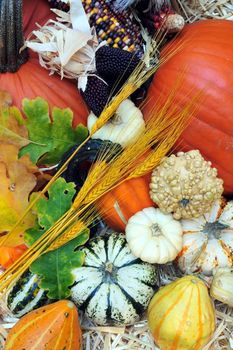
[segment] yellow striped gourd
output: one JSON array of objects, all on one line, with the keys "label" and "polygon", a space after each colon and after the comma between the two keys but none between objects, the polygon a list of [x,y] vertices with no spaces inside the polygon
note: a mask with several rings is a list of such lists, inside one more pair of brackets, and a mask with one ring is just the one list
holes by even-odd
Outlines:
[{"label": "yellow striped gourd", "polygon": [[213,335],[215,327],[215,313],[213,303],[209,296],[207,287],[200,279],[194,276],[185,276],[160,289],[154,296],[151,301],[148,308],[148,321],[150,330],[155,341],[162,350],[201,350],[206,345]]}]

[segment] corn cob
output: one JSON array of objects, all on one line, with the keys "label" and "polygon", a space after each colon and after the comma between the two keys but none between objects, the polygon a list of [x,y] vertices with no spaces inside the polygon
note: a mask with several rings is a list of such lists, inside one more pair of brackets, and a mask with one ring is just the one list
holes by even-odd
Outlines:
[{"label": "corn cob", "polygon": [[61,0],[48,0],[49,3],[51,8],[58,8],[59,10],[66,11],[66,12],[69,11],[69,4],[64,2]]},{"label": "corn cob", "polygon": [[86,103],[96,116],[99,116],[106,105],[110,97],[116,93],[126,81],[135,68],[139,62],[139,58],[132,53],[121,49],[117,49],[107,46],[103,46],[96,51],[96,67],[97,71],[96,74],[100,77],[94,76],[88,76],[87,85],[84,91],[81,90],[81,93]]},{"label": "corn cob", "polygon": [[[123,49],[130,52],[135,52],[141,57],[143,53],[143,40],[140,31],[141,31],[140,27],[133,18],[132,14],[127,9],[119,13],[115,10],[114,6],[113,1],[99,0],[98,1],[92,0],[82,0],[83,5],[86,12],[89,18],[90,25],[95,27],[98,36],[99,42],[106,41],[108,45],[117,48]],[[67,10],[68,5],[62,1],[54,0],[48,0],[52,6],[63,10]]]},{"label": "corn cob", "polygon": [[107,83],[102,80],[101,78],[96,75],[97,76],[88,76],[88,78],[86,88],[84,92],[81,88],[80,90],[81,94],[90,110],[97,116],[101,116],[100,115],[104,108],[107,104],[110,94],[110,88]]},{"label": "corn cob", "polygon": [[139,58],[133,53],[128,52],[120,49],[115,49],[111,47],[107,46],[103,46],[96,51],[96,69],[99,75],[106,81],[110,84],[116,84],[116,80],[121,79],[121,86],[127,80],[130,75],[134,70],[139,63]]}]

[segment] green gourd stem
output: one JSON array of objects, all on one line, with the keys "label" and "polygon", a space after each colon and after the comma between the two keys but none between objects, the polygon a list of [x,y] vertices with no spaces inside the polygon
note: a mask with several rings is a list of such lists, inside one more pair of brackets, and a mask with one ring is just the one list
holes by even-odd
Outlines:
[{"label": "green gourd stem", "polygon": [[27,50],[20,51],[24,43],[23,31],[22,16],[22,0],[0,0],[0,73],[9,72],[16,72],[25,61],[28,59]]}]

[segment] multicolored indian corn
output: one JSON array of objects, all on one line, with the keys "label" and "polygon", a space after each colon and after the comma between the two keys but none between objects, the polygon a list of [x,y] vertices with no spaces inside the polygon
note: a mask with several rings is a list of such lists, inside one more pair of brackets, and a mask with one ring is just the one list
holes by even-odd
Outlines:
[{"label": "multicolored indian corn", "polygon": [[[132,13],[128,10],[117,12],[113,5],[113,1],[108,2],[104,0],[95,1],[91,0],[82,0],[84,8],[89,18],[90,25],[95,27],[96,29],[99,40],[99,42],[106,41],[109,46],[126,50],[130,52],[136,52],[141,56],[143,52],[143,47],[142,45],[143,41],[140,27],[133,17]],[[69,5],[60,0],[48,0],[51,6],[51,7],[55,7],[65,11],[69,11]]]}]

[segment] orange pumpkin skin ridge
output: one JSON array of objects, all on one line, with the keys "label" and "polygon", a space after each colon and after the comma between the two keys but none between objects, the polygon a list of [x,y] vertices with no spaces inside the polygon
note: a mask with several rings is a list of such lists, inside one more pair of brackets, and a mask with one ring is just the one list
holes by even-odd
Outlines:
[{"label": "orange pumpkin skin ridge", "polygon": [[155,295],[150,302],[148,310],[148,323],[152,334],[157,344],[164,350],[200,350],[206,345],[213,335],[215,327],[215,314],[214,307],[208,293],[207,287],[201,280],[193,276],[185,276],[162,288]]},{"label": "orange pumpkin skin ridge", "polygon": [[[109,226],[117,231],[125,231],[125,222],[133,215],[139,211],[143,209],[148,207],[155,206],[149,195],[149,185],[151,174],[144,175],[145,176],[125,181],[114,189],[109,192],[105,195],[98,201],[97,206],[104,219]],[[116,204],[119,206],[120,216],[115,208]],[[120,218],[122,214],[123,218]]]},{"label": "orange pumpkin skin ridge", "polygon": [[76,307],[72,302],[66,300],[62,300],[38,309],[29,313],[20,319],[8,334],[4,350],[44,350],[42,349],[51,350],[81,350],[82,346],[81,342],[82,338],[81,330],[78,319],[78,313]]},{"label": "orange pumpkin skin ridge", "polygon": [[146,117],[153,104],[160,105],[159,99],[162,93],[164,101],[178,83],[177,90],[175,94],[175,104],[181,107],[185,105],[196,93],[200,92],[201,96],[201,102],[196,116],[184,132],[177,144],[176,150],[188,151],[192,149],[199,149],[206,160],[210,160],[214,167],[218,168],[218,174],[224,181],[225,193],[233,194],[233,172],[231,168],[233,161],[233,72],[232,68],[233,64],[233,22],[225,20],[204,20],[186,26],[177,39],[166,47],[163,53],[170,52],[179,46],[179,51],[163,65],[159,69],[155,76],[148,93],[148,104],[145,105],[144,116]]}]

